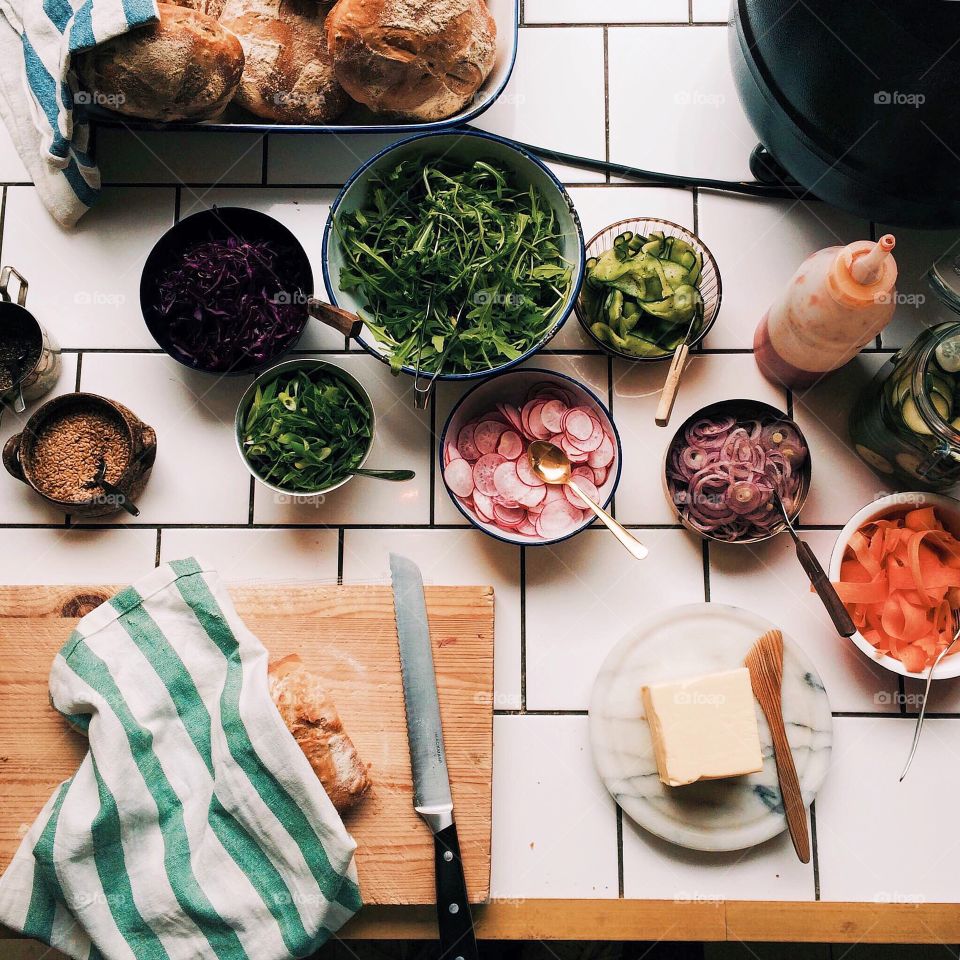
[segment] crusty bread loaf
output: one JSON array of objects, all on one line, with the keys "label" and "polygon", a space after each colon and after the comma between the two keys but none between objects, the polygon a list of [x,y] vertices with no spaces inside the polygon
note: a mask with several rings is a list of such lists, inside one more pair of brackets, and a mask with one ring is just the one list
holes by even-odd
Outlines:
[{"label": "crusty bread loaf", "polygon": [[220,113],[236,92],[243,69],[243,51],[237,38],[211,17],[190,8],[162,2],[158,6],[159,22],[143,26],[97,46],[77,58],[77,70],[82,85],[95,100],[125,115],[152,120],[165,121],[209,119]]},{"label": "crusty bread loaf", "polygon": [[349,95],[376,112],[425,121],[438,120],[455,114],[471,99],[492,70],[495,58],[496,26],[483,0],[339,0],[327,18],[327,36],[337,78]]},{"label": "crusty bread loaf", "polygon": [[218,19],[223,9],[225,0],[164,0],[164,2],[172,2],[179,6],[186,7],[198,11],[214,18]]},{"label": "crusty bread loaf", "polygon": [[323,124],[335,119],[347,107],[348,99],[335,75],[326,42],[325,19],[330,5],[313,0],[226,0],[220,19],[221,24],[237,34],[243,47],[246,60],[236,102],[257,116],[283,123]]},{"label": "crusty bread loaf", "polygon": [[291,655],[270,663],[268,677],[270,694],[284,721],[310,763],[334,805],[341,812],[352,806],[363,796],[370,784],[366,768],[360,760],[352,742],[344,730],[336,708],[324,688],[320,678],[306,669],[297,655]]}]

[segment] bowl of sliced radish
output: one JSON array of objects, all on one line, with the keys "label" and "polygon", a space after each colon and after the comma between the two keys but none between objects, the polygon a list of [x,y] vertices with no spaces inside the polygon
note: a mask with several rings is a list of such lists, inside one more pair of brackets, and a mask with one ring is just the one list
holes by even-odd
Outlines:
[{"label": "bowl of sliced radish", "polygon": [[501,541],[521,545],[543,545],[564,541],[590,524],[594,517],[570,487],[546,484],[533,473],[526,452],[533,440],[549,440],[568,454],[579,488],[601,506],[610,502],[619,480],[622,460],[620,438],[607,409],[590,390],[568,376],[543,369],[523,368],[491,378],[464,395],[451,412],[442,431],[439,448],[441,476],[454,504],[473,525]]}]

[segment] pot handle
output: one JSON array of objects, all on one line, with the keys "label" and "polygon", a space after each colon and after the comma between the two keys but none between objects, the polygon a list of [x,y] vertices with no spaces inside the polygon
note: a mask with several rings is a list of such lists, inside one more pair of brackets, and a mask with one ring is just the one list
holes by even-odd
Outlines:
[{"label": "pot handle", "polygon": [[9,290],[11,276],[16,277],[18,282],[17,303],[20,306],[25,306],[28,288],[28,283],[24,277],[10,265],[3,267],[0,271],[0,299],[6,302],[12,302]]},{"label": "pot handle", "polygon": [[18,433],[10,437],[4,445],[2,452],[2,457],[3,465],[14,478],[22,482],[27,483],[19,457],[19,453],[22,434]]},{"label": "pot handle", "polygon": [[363,324],[357,315],[312,297],[307,300],[307,311],[310,316],[330,326],[347,337],[356,338],[359,334]]},{"label": "pot handle", "polygon": [[141,442],[143,449],[139,459],[141,465],[144,471],[150,470],[154,465],[156,457],[157,447],[157,438],[154,428],[146,424],[142,424],[141,429]]}]

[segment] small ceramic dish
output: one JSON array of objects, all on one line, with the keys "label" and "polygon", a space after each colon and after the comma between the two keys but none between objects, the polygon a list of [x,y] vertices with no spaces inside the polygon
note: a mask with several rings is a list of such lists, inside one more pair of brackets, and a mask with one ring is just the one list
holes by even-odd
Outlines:
[{"label": "small ceramic dish", "polygon": [[800,482],[790,514],[792,522],[796,520],[808,495],[812,471],[810,446],[799,427],[787,414],[764,402],[750,399],[730,399],[708,405],[696,411],[679,426],[665,452],[662,476],[665,496],[683,526],[708,540],[739,545],[754,544],[768,540],[787,529],[784,522],[771,526],[768,532],[752,536],[729,539],[706,532],[690,521],[678,507],[671,489],[667,469],[673,449],[683,442],[688,427],[700,418],[730,416],[739,423],[757,420],[783,423],[793,428],[807,450],[807,455],[800,467]]},{"label": "small ceramic dish", "polygon": [[[909,511],[929,506],[934,507],[938,517],[949,531],[960,539],[960,501],[940,494],[925,492],[908,492],[892,494],[878,499],[866,505],[849,520],[839,534],[830,559],[828,574],[832,582],[839,582],[841,566],[846,549],[853,535],[869,522],[901,515]],[[849,638],[872,661],[897,674],[907,677],[924,680],[929,676],[930,668],[920,672],[909,672],[900,660],[881,653],[858,631]],[[948,654],[936,669],[935,679],[948,679],[960,676],[960,654]]]},{"label": "small ceramic dish", "polygon": [[[720,273],[713,255],[700,238],[681,225],[659,218],[633,218],[618,221],[606,227],[593,236],[586,245],[587,262],[614,247],[614,238],[628,231],[636,235],[648,236],[653,232],[661,232],[667,237],[677,237],[689,243],[702,257],[701,275],[699,279],[698,289],[703,300],[702,319],[688,346],[694,346],[702,341],[715,323],[720,308],[722,292]],[[585,270],[584,283],[576,300],[575,309],[579,322],[587,334],[603,350],[611,355],[632,361],[650,361],[657,362],[672,358],[679,346],[655,355],[643,356],[621,351],[596,335],[592,329],[593,320],[589,313],[586,297],[589,281],[588,276],[589,270]],[[686,325],[677,330],[681,337],[686,333]]]},{"label": "small ceramic dish", "polygon": [[[477,460],[466,446],[470,441],[461,438],[464,428],[482,421],[493,421],[492,432],[513,433],[515,438],[507,438],[515,447],[523,435],[522,414],[524,407],[531,403],[531,390],[545,390],[550,398],[559,398],[572,409],[581,410],[601,426],[610,461],[595,469],[596,502],[605,507],[610,502],[619,481],[622,458],[620,437],[606,407],[589,389],[566,375],[543,369],[524,368],[499,375],[480,384],[464,395],[452,410],[443,428],[438,449],[440,472],[449,495],[458,509],[472,525],[498,540],[517,545],[535,546],[561,542],[577,534],[594,520],[594,514],[584,511],[581,519],[573,521],[573,527],[555,536],[545,536],[526,525],[527,533],[495,521],[489,498],[483,502],[491,512],[490,520],[479,514],[472,495],[459,495],[452,490],[447,468],[452,459]],[[546,493],[551,497],[575,505],[575,494],[565,494],[562,487],[547,487],[542,501],[534,506],[524,517],[536,527],[535,509],[545,509]],[[499,505],[502,517],[514,522],[519,515],[516,506]],[[527,455],[514,449],[509,452],[516,463]],[[516,488],[525,493],[529,491],[529,486],[522,484]],[[585,460],[580,466],[592,470]],[[593,461],[607,460],[606,456]],[[465,451],[461,458],[460,447]]]},{"label": "small ceramic dish", "polygon": [[321,372],[339,381],[359,399],[368,412],[370,427],[370,436],[366,450],[356,469],[364,466],[372,448],[376,427],[375,411],[368,393],[358,380],[342,368],[329,362],[313,358],[300,358],[281,362],[263,372],[250,385],[244,393],[238,405],[235,420],[235,438],[238,450],[247,469],[256,480],[276,493],[292,498],[308,498],[335,491],[354,478],[352,474],[329,486],[312,490],[303,490],[287,488],[264,479],[246,456],[243,439],[245,420],[257,389],[262,388],[279,377],[286,376],[302,371],[312,374]]}]

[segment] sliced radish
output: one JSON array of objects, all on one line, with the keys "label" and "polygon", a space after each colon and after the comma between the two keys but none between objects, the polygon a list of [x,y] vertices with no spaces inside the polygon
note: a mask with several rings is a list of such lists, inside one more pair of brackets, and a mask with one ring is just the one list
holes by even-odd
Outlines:
[{"label": "sliced radish", "polygon": [[609,472],[607,468],[592,468],[594,476],[593,478],[594,482],[598,489],[602,487],[606,481]]},{"label": "sliced radish", "polygon": [[513,405],[508,403],[501,403],[497,402],[497,407],[500,412],[517,432],[523,434],[523,428],[519,409]]},{"label": "sliced radish", "polygon": [[528,509],[533,510],[537,508],[545,499],[547,494],[547,490],[546,486],[534,487],[528,487],[524,486],[523,490],[518,497],[517,502]]},{"label": "sliced radish", "polygon": [[460,431],[457,440],[457,445],[463,457],[470,461],[475,461],[480,457],[480,453],[476,446],[474,441],[475,431],[475,423],[468,423]]},{"label": "sliced radish", "polygon": [[577,477],[581,477],[588,480],[592,483],[594,482],[594,472],[592,468],[587,465],[578,465],[572,469],[572,476]]},{"label": "sliced radish", "polygon": [[473,469],[465,460],[459,458],[450,462],[444,470],[444,478],[451,491],[459,497],[469,497],[474,489]]},{"label": "sliced radish", "polygon": [[612,440],[609,435],[605,435],[599,447],[594,451],[589,454],[587,463],[592,467],[597,468],[609,467],[614,459],[614,445]]},{"label": "sliced radish", "polygon": [[563,431],[563,427],[564,417],[568,409],[566,404],[562,400],[553,399],[546,402],[541,411],[541,417],[544,427],[548,429],[555,434]]},{"label": "sliced radish", "polygon": [[[600,497],[599,492],[593,482],[584,478],[577,478],[576,482],[577,486],[587,497],[595,502],[599,503]],[[582,510],[585,506],[575,491],[568,486],[564,486],[564,493],[571,504]]]},{"label": "sliced radish", "polygon": [[586,408],[580,407],[568,411],[563,421],[563,431],[569,435],[574,441],[581,441],[586,440],[592,435],[594,419]]},{"label": "sliced radish", "polygon": [[592,419],[593,427],[590,436],[585,440],[580,440],[573,438],[577,447],[585,452],[591,452],[597,449],[601,444],[605,435],[602,425],[597,419]]},{"label": "sliced radish", "polygon": [[524,519],[517,527],[517,532],[530,537],[537,537],[538,535],[537,529],[535,523],[528,519]]},{"label": "sliced radish", "polygon": [[560,500],[566,500],[562,486],[558,485],[548,485],[545,501],[548,504]]},{"label": "sliced radish", "polygon": [[494,509],[492,500],[478,489],[475,489],[473,495],[474,506],[476,512],[481,518],[487,522],[493,522],[493,513]]},{"label": "sliced radish", "polygon": [[526,519],[527,513],[523,507],[506,507],[498,504],[494,504],[494,519],[504,526],[511,528],[515,528]]},{"label": "sliced radish", "polygon": [[527,485],[533,487],[540,487],[544,485],[544,481],[534,472],[525,451],[523,455],[516,460],[516,467],[519,478]]},{"label": "sliced radish", "polygon": [[515,503],[519,502],[519,498],[529,489],[520,479],[517,473],[515,462],[507,459],[496,469],[493,479],[498,494],[505,500]]},{"label": "sliced radish", "polygon": [[575,507],[561,494],[561,499],[553,501],[546,506],[536,522],[537,529],[540,535],[546,539],[555,539],[570,533],[581,523],[583,515],[581,510]]},{"label": "sliced radish", "polygon": [[455,444],[449,442],[445,445],[444,454],[444,464],[445,466],[453,460],[462,459],[459,451]]},{"label": "sliced radish", "polygon": [[495,453],[491,453],[480,457],[473,467],[473,477],[476,488],[482,493],[489,497],[495,496],[498,492],[494,481],[494,474],[498,467],[506,461],[503,457]]},{"label": "sliced radish", "polygon": [[497,452],[509,460],[516,460],[524,451],[524,444],[519,434],[512,430],[508,429],[502,433],[498,441]]},{"label": "sliced radish", "polygon": [[481,455],[491,454],[496,451],[499,438],[508,428],[506,424],[492,419],[484,419],[477,424],[474,434],[474,443]]},{"label": "sliced radish", "polygon": [[535,439],[545,440],[551,436],[551,432],[544,424],[542,420],[542,412],[545,402],[536,401],[530,408],[527,418],[528,431],[530,436]]}]

